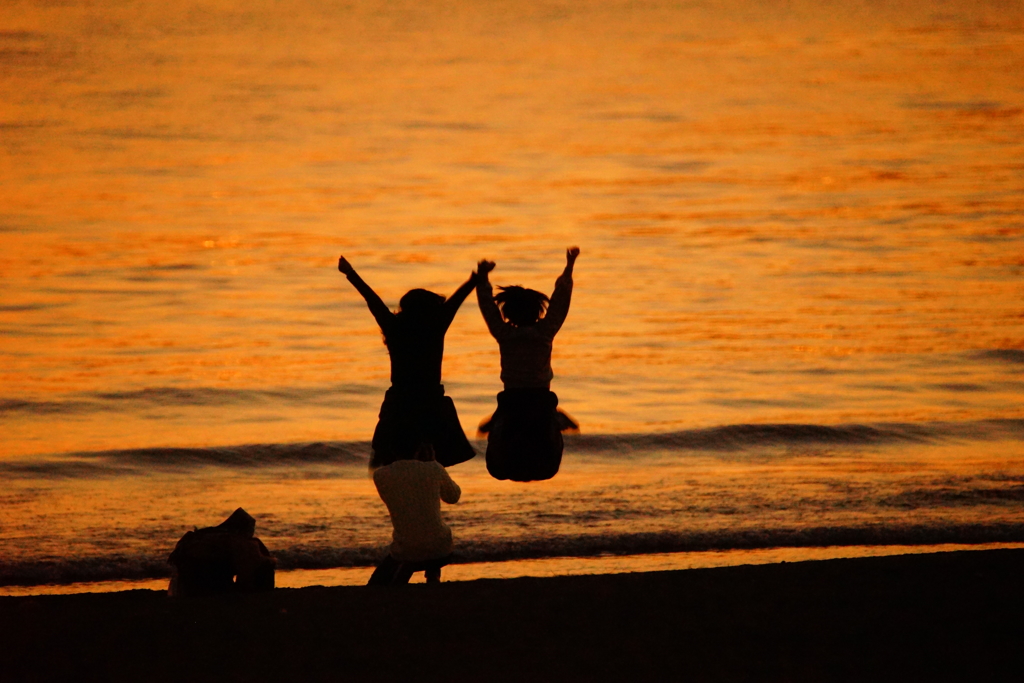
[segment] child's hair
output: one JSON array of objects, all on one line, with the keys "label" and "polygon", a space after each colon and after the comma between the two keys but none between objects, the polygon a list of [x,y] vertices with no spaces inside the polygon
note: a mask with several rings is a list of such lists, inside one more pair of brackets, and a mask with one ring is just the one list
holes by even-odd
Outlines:
[{"label": "child's hair", "polygon": [[435,451],[432,444],[426,441],[421,441],[417,447],[413,455],[413,459],[426,462],[434,461],[436,457]]},{"label": "child's hair", "polygon": [[538,291],[518,286],[498,287],[501,291],[493,298],[504,319],[517,327],[535,325],[547,310],[549,299],[546,295]]}]

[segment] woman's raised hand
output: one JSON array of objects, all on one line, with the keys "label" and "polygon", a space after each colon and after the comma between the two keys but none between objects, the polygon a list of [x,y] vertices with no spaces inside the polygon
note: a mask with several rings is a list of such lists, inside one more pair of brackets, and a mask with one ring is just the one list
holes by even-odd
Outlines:
[{"label": "woman's raised hand", "polygon": [[485,276],[494,269],[496,265],[495,262],[486,260],[480,260],[478,263],[477,271],[480,276]]},{"label": "woman's raised hand", "polygon": [[340,256],[338,263],[338,270],[347,276],[352,274],[355,272],[353,267],[349,263],[344,256]]}]

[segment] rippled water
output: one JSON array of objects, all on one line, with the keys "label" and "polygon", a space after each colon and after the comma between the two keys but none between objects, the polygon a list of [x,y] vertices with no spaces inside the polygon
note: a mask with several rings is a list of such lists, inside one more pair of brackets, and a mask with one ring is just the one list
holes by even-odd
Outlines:
[{"label": "rippled water", "polygon": [[[630,468],[580,455],[555,482],[501,493],[554,519],[582,476],[594,519],[570,515],[563,527],[496,521],[492,483],[471,463],[466,503],[455,512],[466,547],[484,558],[521,524],[543,537],[666,533],[678,539],[729,527],[717,497],[733,495],[720,477],[761,478],[774,497],[763,516],[756,488],[744,488],[740,528],[796,528],[798,517],[828,526],[896,525],[909,500],[936,526],[1018,524],[1023,510],[1012,492],[952,516],[946,503],[912,492],[946,485],[935,461],[966,478],[963,491],[1019,485],[1020,436],[966,437],[979,424],[1024,419],[1024,135],[1024,12],[1015,2],[761,3],[354,2],[53,3],[31,0],[0,9],[0,456],[14,478],[0,521],[5,558],[58,557],[66,528],[92,548],[81,556],[157,557],[187,527],[217,522],[238,505],[258,509],[288,554],[308,545],[347,559],[380,542],[386,526],[359,465],[317,463],[321,475],[278,483],[228,467],[201,467],[179,477],[154,466],[103,476],[49,466],[56,454],[261,444],[278,454],[296,443],[352,443],[369,439],[388,376],[387,356],[374,322],[334,264],[343,252],[391,306],[412,286],[451,292],[483,256],[499,262],[492,281],[550,289],[569,244],[581,245],[572,310],[555,346],[553,388],[588,436],[632,435],[618,446],[660,463],[639,468],[637,490],[609,490]],[[802,493],[809,485],[781,464],[758,468],[798,447],[749,442],[741,459],[703,466],[642,436],[768,423],[856,429],[896,423],[949,434],[872,450],[854,521],[822,513]],[[449,332],[443,380],[469,433],[491,411],[499,385],[497,351],[470,299]],[[841,466],[812,454],[810,481],[860,481],[861,461]],[[888,462],[905,461],[908,482],[890,490]],[[291,486],[325,512],[301,511]],[[52,516],[63,509],[89,525]]]}]

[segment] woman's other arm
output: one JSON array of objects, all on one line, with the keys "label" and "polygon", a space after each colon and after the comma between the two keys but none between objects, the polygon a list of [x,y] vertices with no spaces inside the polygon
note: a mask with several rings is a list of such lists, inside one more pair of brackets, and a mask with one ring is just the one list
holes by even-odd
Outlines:
[{"label": "woman's other arm", "polygon": [[473,272],[469,277],[451,296],[447,298],[443,305],[446,312],[445,327],[449,326],[461,305],[476,285],[477,279],[477,273]]},{"label": "woman's other arm", "polygon": [[383,331],[394,319],[394,315],[372,288],[367,284],[362,279],[344,256],[339,256],[338,270],[345,275],[349,281],[363,297],[366,302],[371,313]]}]

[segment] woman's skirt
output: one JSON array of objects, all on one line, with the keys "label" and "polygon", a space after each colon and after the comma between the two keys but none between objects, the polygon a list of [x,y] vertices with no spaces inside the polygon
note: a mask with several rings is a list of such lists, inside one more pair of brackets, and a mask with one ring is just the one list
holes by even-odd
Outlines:
[{"label": "woman's skirt", "polygon": [[563,450],[562,431],[578,429],[578,424],[558,408],[558,399],[556,394],[546,389],[507,389],[497,395],[498,407],[494,414],[480,426],[479,431],[488,434],[486,461],[488,472],[497,479],[524,482],[550,479],[559,471]]},{"label": "woman's skirt", "polygon": [[372,442],[373,452],[371,463],[372,468],[384,466],[403,459],[412,459],[420,445],[428,444],[433,447],[436,460],[446,468],[474,458],[476,453],[462,428],[452,399],[444,394],[443,384],[428,388],[400,388],[392,386],[385,394]]}]

